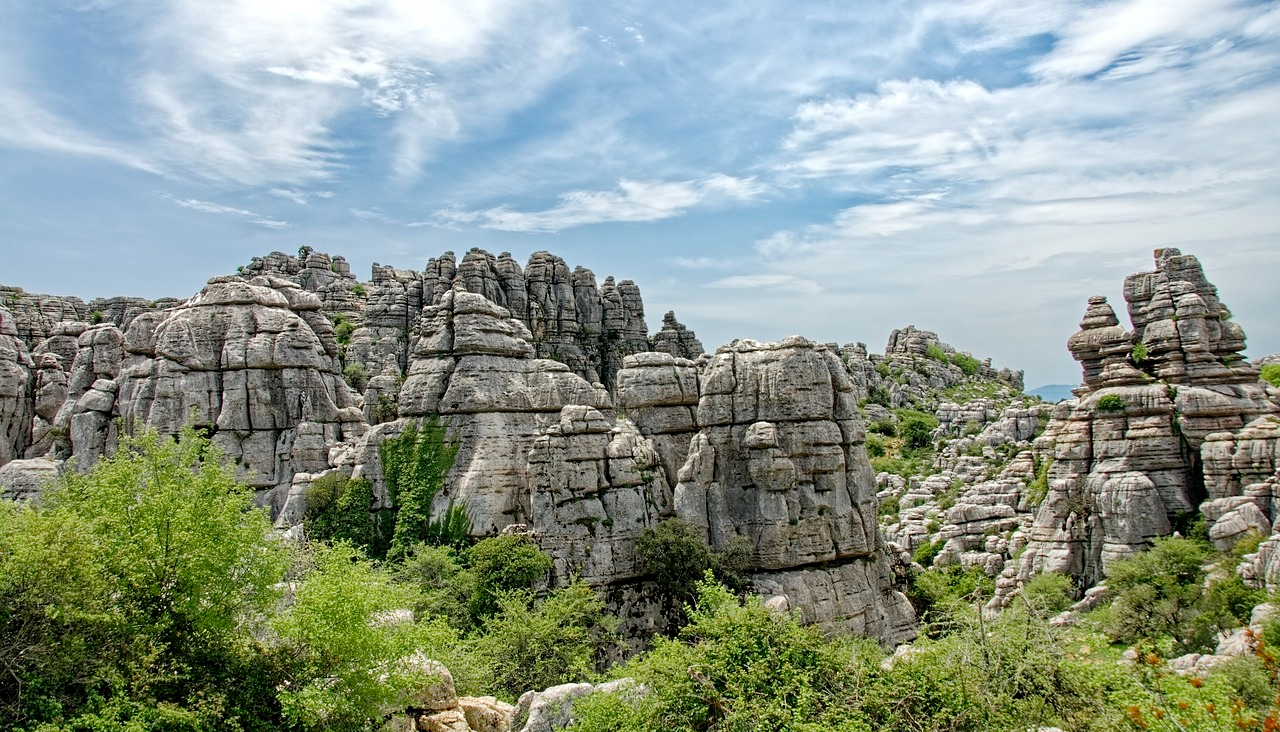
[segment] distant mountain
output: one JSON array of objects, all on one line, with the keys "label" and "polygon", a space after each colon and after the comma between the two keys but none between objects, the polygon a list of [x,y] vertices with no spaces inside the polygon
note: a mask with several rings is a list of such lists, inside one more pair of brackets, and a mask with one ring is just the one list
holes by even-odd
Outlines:
[{"label": "distant mountain", "polygon": [[1076,385],[1058,384],[1053,385],[1045,385],[1029,391],[1026,393],[1039,397],[1045,401],[1055,403],[1063,400],[1075,398],[1072,392]]}]

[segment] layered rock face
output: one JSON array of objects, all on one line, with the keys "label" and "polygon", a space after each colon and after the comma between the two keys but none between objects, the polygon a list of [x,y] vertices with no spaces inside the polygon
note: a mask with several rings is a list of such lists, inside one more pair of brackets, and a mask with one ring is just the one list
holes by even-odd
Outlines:
[{"label": "layered rock face", "polygon": [[1280,410],[1280,392],[1258,380],[1256,368],[1243,361],[1244,333],[1230,318],[1196,259],[1172,249],[1155,250],[1156,271],[1129,276],[1124,291],[1134,331],[1125,330],[1103,297],[1091,297],[1079,331],[1067,344],[1083,368],[1084,380],[1076,400],[1058,404],[1045,435],[1037,441],[1037,455],[1053,462],[1048,474],[1050,491],[1036,518],[1018,575],[1024,579],[1039,571],[1069,572],[1085,586],[1099,582],[1109,561],[1129,556],[1147,545],[1152,538],[1170,533],[1180,517],[1200,510],[1212,525],[1211,532],[1221,539],[1242,535],[1244,527],[1268,528],[1277,515],[1270,487],[1255,487],[1276,474],[1275,426]]},{"label": "layered rock face", "polygon": [[[126,425],[135,423],[155,427],[163,433],[176,433],[188,422],[211,434],[213,439],[237,465],[238,478],[261,491],[259,500],[279,511],[295,473],[322,471],[327,468],[326,447],[362,432],[363,416],[358,401],[339,376],[337,350],[329,320],[320,313],[320,299],[287,280],[260,276],[246,282],[233,277],[215,278],[194,298],[155,321],[137,320],[120,340],[121,356],[114,409],[97,412],[103,416],[120,415]],[[82,334],[78,368],[91,342],[112,343],[104,337],[87,339],[92,330]],[[90,389],[100,392],[108,379],[100,379]],[[75,368],[68,400],[77,392]],[[87,401],[79,397],[76,410]]]},{"label": "layered rock face", "polygon": [[34,409],[33,396],[35,389],[33,374],[34,365],[25,343],[19,338],[16,320],[7,309],[0,308],[0,465],[22,456],[31,441],[32,422]]},{"label": "layered rock face", "polygon": [[865,450],[865,431],[857,413],[852,384],[839,359],[827,348],[794,336],[774,345],[741,340],[718,350],[703,375],[697,414],[699,430],[693,439],[675,491],[676,514],[703,532],[712,546],[724,548],[744,539],[750,549],[758,589],[779,598],[778,602],[800,610],[807,620],[895,641],[908,636],[913,619],[909,603],[891,588],[891,570],[877,526],[874,481]]},{"label": "layered rock face", "polygon": [[[534,442],[560,421],[562,408],[572,405],[608,410],[612,401],[603,387],[591,385],[558,361],[534,358],[528,329],[505,309],[482,296],[459,288],[443,293],[438,303],[423,310],[412,360],[397,401],[403,418],[421,418],[439,415],[461,444],[445,490],[436,499],[434,508],[442,514],[450,500],[464,503],[472,522],[472,532],[478,536],[493,535],[509,524],[528,522],[532,511],[527,465]],[[377,428],[371,438],[400,429],[398,422]],[[371,468],[377,463],[376,450],[365,452]],[[368,476],[380,482],[380,469],[371,469]]]}]

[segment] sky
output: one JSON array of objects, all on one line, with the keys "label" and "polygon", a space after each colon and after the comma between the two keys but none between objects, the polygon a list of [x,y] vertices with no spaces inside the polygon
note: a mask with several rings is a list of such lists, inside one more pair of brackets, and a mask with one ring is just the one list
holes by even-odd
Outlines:
[{"label": "sky", "polygon": [[29,291],[80,296],[186,297],[255,256],[307,246],[346,257],[362,279],[374,262],[417,270],[444,251],[510,252],[521,263],[538,249],[641,287],[651,331],[670,309],[712,349],[737,337],[774,340],[793,334],[882,351],[891,329],[913,324],[997,366],[1026,370],[1026,386],[1080,382],[1080,370],[1065,349],[1091,294],[1107,294],[1123,318],[1122,281],[1127,274],[1153,269],[1152,249],[1171,245],[1196,255],[1248,336],[1250,358],[1280,351],[1274,295],[1280,266],[1280,3],[1224,0],[899,0],[861,3],[791,0],[720,3],[527,0],[0,0],[0,281]]}]

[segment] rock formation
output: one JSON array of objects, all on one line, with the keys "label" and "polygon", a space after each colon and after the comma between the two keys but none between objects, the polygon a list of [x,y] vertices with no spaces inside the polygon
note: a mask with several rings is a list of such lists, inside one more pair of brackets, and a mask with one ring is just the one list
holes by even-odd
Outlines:
[{"label": "rock formation", "polygon": [[750,548],[757,587],[799,610],[806,620],[898,642],[911,634],[912,612],[904,596],[892,590],[891,570],[876,523],[876,496],[851,383],[839,359],[828,348],[794,336],[774,345],[740,340],[718,350],[703,376],[697,415],[698,428],[675,490],[676,514],[702,531],[712,546],[726,548],[743,536]]},{"label": "rock formation", "polygon": [[1273,486],[1266,483],[1276,472],[1275,441],[1280,392],[1258,380],[1256,368],[1243,360],[1244,332],[1232,321],[1196,259],[1170,248],[1155,250],[1156,270],[1127,277],[1124,292],[1134,330],[1125,331],[1103,297],[1091,297],[1079,332],[1070,338],[1069,349],[1083,367],[1084,379],[1076,400],[1060,403],[1035,451],[1041,460],[1051,460],[1048,495],[1037,516],[1017,575],[1022,579],[1043,571],[1068,572],[1086,587],[1100,580],[1108,562],[1132,555],[1200,510],[1211,524],[1210,533],[1224,547],[1250,527],[1268,528],[1277,517]]}]

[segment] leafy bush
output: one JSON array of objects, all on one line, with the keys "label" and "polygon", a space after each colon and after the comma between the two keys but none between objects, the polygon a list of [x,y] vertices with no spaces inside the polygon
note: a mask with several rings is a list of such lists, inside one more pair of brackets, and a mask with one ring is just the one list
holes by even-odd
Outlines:
[{"label": "leafy bush", "polygon": [[869,432],[890,437],[896,437],[897,429],[893,421],[886,419],[873,422],[867,426]]},{"label": "leafy bush", "polygon": [[391,530],[382,532],[391,536],[388,556],[401,557],[412,545],[437,539],[443,534],[451,534],[453,530],[431,520],[431,502],[442,488],[460,444],[449,436],[437,416],[423,422],[409,422],[400,435],[384,439],[378,448],[390,501],[395,508]]},{"label": "leafy bush", "polygon": [[927,568],[931,567],[935,558],[940,552],[945,545],[945,540],[939,538],[931,542],[922,544],[914,550],[911,556],[913,561]]},{"label": "leafy bush", "polygon": [[550,557],[539,549],[526,535],[507,534],[481,540],[469,549],[465,556],[471,572],[474,576],[475,588],[469,604],[469,612],[474,622],[481,622],[499,611],[499,597],[511,591],[528,590],[549,571],[552,565]]},{"label": "leafy bush", "polygon": [[1145,363],[1149,356],[1148,350],[1145,344],[1141,343],[1137,343],[1133,348],[1131,352],[1131,361],[1136,365],[1141,365]]},{"label": "leafy bush", "polygon": [[926,357],[932,360],[947,363],[948,361],[948,354],[936,343],[929,343],[926,348]]},{"label": "leafy bush", "polygon": [[645,691],[591,696],[576,705],[574,731],[601,732],[607,730],[688,732],[708,730],[867,730],[866,725],[838,721],[833,690],[858,680],[846,675],[847,661],[839,646],[827,643],[816,629],[801,626],[794,617],[770,612],[755,597],[741,603],[727,589],[714,583],[708,575],[698,586],[698,602],[678,640],[658,639],[653,650],[624,669]]},{"label": "leafy bush", "polygon": [[564,683],[588,680],[602,670],[621,642],[615,632],[618,619],[606,614],[606,607],[592,588],[580,580],[568,586],[554,590],[541,602],[534,604],[528,592],[511,592],[498,597],[498,613],[486,622],[483,634],[475,639],[473,651],[485,669],[492,690],[512,702],[527,690],[538,690]]},{"label": "leafy bush", "polygon": [[1157,538],[1151,549],[1124,560],[1112,562],[1107,570],[1107,584],[1115,596],[1109,632],[1113,640],[1128,643],[1143,642],[1159,647],[1169,644],[1183,653],[1208,650],[1212,635],[1193,622],[1201,612],[1200,605],[1205,575],[1203,567],[1208,555],[1203,546],[1193,541],[1178,537]]},{"label": "leafy bush", "polygon": [[636,554],[639,567],[656,585],[659,592],[675,602],[677,610],[682,604],[695,602],[700,578],[709,572],[730,586],[740,586],[743,581],[742,574],[749,565],[750,551],[743,539],[722,553],[712,549],[696,530],[680,519],[673,518],[648,527],[636,539]]},{"label": "leafy bush", "polygon": [[410,588],[395,585],[386,573],[367,561],[354,548],[340,543],[332,547],[313,546],[291,604],[272,624],[298,660],[294,680],[282,688],[280,694],[286,719],[306,730],[368,729],[373,721],[409,705],[411,691],[432,680],[420,665],[406,662],[414,653],[442,661],[456,673],[465,672],[465,660],[453,652],[459,646],[456,632],[441,620],[419,623],[397,618],[394,613],[412,606],[416,597]]},{"label": "leafy bush", "polygon": [[1260,377],[1267,382],[1274,386],[1280,387],[1280,364],[1264,364],[1260,370]]},{"label": "leafy bush", "polygon": [[329,473],[314,480],[306,494],[306,509],[303,517],[308,537],[323,542],[345,541],[363,550],[368,556],[385,557],[389,544],[388,538],[379,533],[371,511],[373,503],[373,486],[368,480],[360,479],[352,480],[342,473]]},{"label": "leafy bush", "polygon": [[150,431],[123,439],[118,451],[99,460],[89,473],[67,472],[45,493],[45,508],[0,508],[0,659],[6,670],[0,677],[0,730],[48,721],[86,727],[108,725],[111,719],[136,725],[171,724],[176,728],[213,728],[233,724],[242,729],[273,729],[278,719],[270,657],[241,633],[275,605],[286,558],[285,546],[271,537],[270,521],[209,441],[188,427],[176,441]]},{"label": "leafy bush", "polygon": [[981,362],[973,356],[963,353],[953,353],[950,358],[950,363],[960,368],[962,372],[969,376],[975,375],[979,370],[981,366]]},{"label": "leafy bush", "polygon": [[1034,479],[1028,484],[1024,494],[1024,500],[1028,506],[1037,507],[1041,505],[1047,497],[1049,492],[1048,475],[1053,462],[1051,457],[1038,464]]},{"label": "leafy bush", "polygon": [[365,364],[358,362],[353,362],[344,367],[342,376],[345,382],[357,392],[363,392],[368,385],[369,375]]},{"label": "leafy bush", "polygon": [[883,457],[886,453],[886,446],[884,440],[879,435],[869,434],[866,439],[866,448],[869,457],[874,458]]},{"label": "leafy bush", "polygon": [[938,427],[937,419],[930,415],[917,412],[906,412],[900,421],[898,431],[903,439],[902,449],[905,451],[925,449],[932,446],[932,431]]},{"label": "leafy bush", "polygon": [[1120,395],[1112,394],[1102,395],[1097,401],[1096,404],[1097,409],[1102,412],[1120,412],[1125,410],[1126,406],[1124,399]]}]

